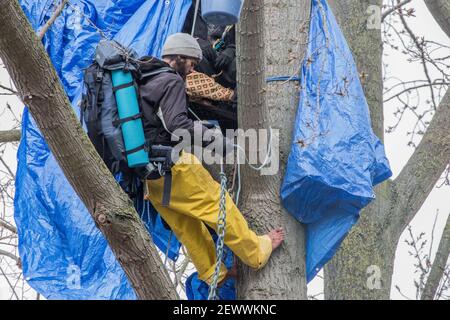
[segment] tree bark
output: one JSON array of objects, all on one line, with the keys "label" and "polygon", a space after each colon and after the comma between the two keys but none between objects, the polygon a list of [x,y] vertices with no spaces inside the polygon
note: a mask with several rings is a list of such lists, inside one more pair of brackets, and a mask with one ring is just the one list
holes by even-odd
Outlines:
[{"label": "tree bark", "polygon": [[[394,182],[388,181],[376,188],[377,199],[362,211],[360,220],[347,237],[337,254],[325,268],[325,299],[389,299],[390,295],[395,253],[399,239],[405,227],[417,213],[437,182],[449,161],[450,149],[450,135],[449,110],[450,92],[447,92],[421,143],[400,175]],[[355,57],[360,73],[365,73],[369,78],[364,87],[369,103],[374,131],[381,139],[383,138],[382,61],[382,50],[381,33],[379,29],[368,30],[367,23],[369,5],[381,5],[381,1],[331,1],[333,9]]]},{"label": "tree bark", "polygon": [[442,30],[450,37],[450,2],[447,0],[424,0],[425,3],[438,24],[439,24]]},{"label": "tree bark", "polygon": [[0,131],[0,143],[3,143],[16,142],[20,141],[21,135],[21,134],[20,130],[10,130],[8,131]]},{"label": "tree bark", "polygon": [[280,170],[276,175],[262,176],[245,165],[242,171],[242,209],[252,228],[261,234],[272,228],[282,226],[286,230],[287,236],[285,243],[274,254],[265,268],[257,273],[245,267],[240,267],[238,294],[240,299],[306,299],[305,260],[305,244],[303,227],[283,209],[280,203],[280,186],[290,148],[294,121],[298,104],[299,87],[297,82],[275,83],[266,83],[266,78],[273,76],[285,76],[298,75],[305,50],[308,34],[308,28],[302,28],[302,23],[308,25],[310,10],[310,0],[249,0],[245,2],[237,35],[238,49],[239,127],[245,129],[267,129],[271,128],[280,130]]},{"label": "tree bark", "polygon": [[434,261],[429,275],[423,292],[421,298],[423,300],[433,300],[436,296],[439,287],[440,281],[442,278],[446,268],[446,265],[450,255],[450,215],[449,215]]},{"label": "tree bark", "polygon": [[131,202],[109,172],[80,125],[48,56],[22,11],[17,1],[0,0],[0,15],[2,19],[0,26],[0,55],[24,103],[28,105],[31,113],[68,180],[86,206],[99,229],[102,231],[116,257],[122,266],[139,299],[177,299],[177,294],[145,227],[133,207]]},{"label": "tree bark", "polygon": [[329,2],[341,29],[344,34],[355,59],[358,71],[364,80],[362,83],[366,97],[369,106],[373,129],[376,135],[383,141],[384,137],[383,95],[382,70],[382,56],[383,52],[381,30],[376,28],[372,30],[368,28],[370,14],[368,10],[372,5],[381,8],[383,0],[361,0],[357,1],[351,0],[330,0]]}]

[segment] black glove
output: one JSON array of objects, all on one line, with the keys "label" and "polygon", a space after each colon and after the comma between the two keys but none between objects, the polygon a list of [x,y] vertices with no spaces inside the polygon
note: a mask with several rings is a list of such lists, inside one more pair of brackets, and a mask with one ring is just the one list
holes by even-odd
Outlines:
[{"label": "black glove", "polygon": [[231,47],[230,47],[223,50],[225,51],[220,52],[216,59],[215,68],[218,70],[223,70],[232,63],[235,58],[236,54],[236,52],[235,48]]},{"label": "black glove", "polygon": [[198,39],[197,41],[199,44],[203,54],[203,57],[210,62],[214,64],[214,61],[215,63],[217,57],[217,53],[210,42],[207,41],[202,39]]}]

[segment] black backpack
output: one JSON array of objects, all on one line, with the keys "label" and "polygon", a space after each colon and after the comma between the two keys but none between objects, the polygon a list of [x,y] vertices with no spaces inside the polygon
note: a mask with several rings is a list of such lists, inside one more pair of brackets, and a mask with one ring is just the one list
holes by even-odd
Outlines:
[{"label": "black backpack", "polygon": [[[114,91],[111,74],[111,70],[122,70],[132,72],[135,79],[142,79],[166,72],[174,72],[172,68],[164,67],[158,68],[144,74],[140,73],[139,62],[135,53],[122,47],[119,43],[111,41],[101,41],[97,49],[95,61],[84,71],[84,86],[80,119],[86,125],[87,133],[97,151],[111,172],[116,178],[124,190],[132,199],[136,196],[139,180],[146,176],[146,168],[128,168],[125,149]],[[139,88],[135,80],[135,86],[139,96]]]}]

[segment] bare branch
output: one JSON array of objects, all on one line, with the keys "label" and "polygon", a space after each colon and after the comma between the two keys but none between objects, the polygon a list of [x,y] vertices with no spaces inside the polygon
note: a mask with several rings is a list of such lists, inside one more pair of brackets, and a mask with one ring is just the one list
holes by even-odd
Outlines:
[{"label": "bare branch", "polygon": [[421,207],[431,191],[439,180],[450,161],[450,121],[450,90],[447,91],[422,140],[414,153],[398,177],[393,184],[393,190],[396,194],[396,206],[390,219],[392,219],[390,225],[400,233],[410,222],[417,212]]},{"label": "bare branch", "polygon": [[424,70],[424,72],[429,84],[431,97],[433,104],[434,109],[438,108],[437,107],[436,100],[434,90],[431,78],[427,64],[426,53],[426,43],[424,39],[419,40],[419,39],[414,33],[407,23],[405,17],[402,12],[399,13],[400,19],[406,31],[410,36],[417,49],[421,59]]},{"label": "bare branch", "polygon": [[405,0],[395,6],[385,11],[382,15],[382,22],[391,14],[396,11],[400,9],[405,5],[411,2],[413,0]]},{"label": "bare branch", "polygon": [[9,280],[8,276],[7,276],[4,271],[0,266],[0,271],[5,278],[12,291],[15,296],[17,300],[20,300],[16,292],[15,293],[15,289],[14,287]]},{"label": "bare branch", "polygon": [[8,93],[6,94],[13,95],[18,95],[18,93],[14,90],[8,87],[1,85],[0,84],[0,89],[2,89],[6,91],[8,91]]},{"label": "bare branch", "polygon": [[61,13],[68,1],[69,0],[62,0],[60,4],[56,9],[53,15],[42,28],[39,32],[38,35],[38,37],[41,41],[45,34],[58,17]]},{"label": "bare branch", "polygon": [[450,254],[450,216],[449,214],[444,232],[441,239],[438,250],[427,281],[423,293],[421,297],[422,300],[433,300],[436,295],[439,285],[440,281],[443,277],[446,266],[446,264]]},{"label": "bare branch", "polygon": [[15,261],[17,265],[19,262],[19,258],[15,255],[7,251],[0,249],[0,255],[5,256]]},{"label": "bare branch", "polygon": [[17,234],[17,228],[14,226],[1,219],[0,220],[0,227],[2,227],[6,229],[15,234]]},{"label": "bare branch", "polygon": [[[412,86],[414,87],[407,87],[407,88],[384,100],[385,103],[390,101],[404,94],[405,93],[410,92],[410,91],[426,87],[430,87],[430,85],[428,82],[427,84]],[[450,85],[450,82],[441,82],[435,81],[433,82],[432,82],[431,86],[437,86]]]},{"label": "bare branch", "polygon": [[21,131],[19,130],[10,130],[8,131],[0,131],[0,143],[18,142],[21,138]]},{"label": "bare branch", "polygon": [[11,169],[8,165],[3,158],[3,157],[0,156],[0,161],[7,170],[9,174],[10,174],[13,179],[15,179],[15,175]]}]

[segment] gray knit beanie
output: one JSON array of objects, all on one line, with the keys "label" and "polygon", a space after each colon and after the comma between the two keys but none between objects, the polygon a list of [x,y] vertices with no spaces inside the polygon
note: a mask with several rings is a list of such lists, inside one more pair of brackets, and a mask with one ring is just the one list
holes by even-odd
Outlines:
[{"label": "gray knit beanie", "polygon": [[201,60],[203,59],[202,51],[196,39],[190,35],[185,33],[177,33],[169,36],[166,41],[162,50],[162,57],[170,55],[177,55],[189,57]]}]

